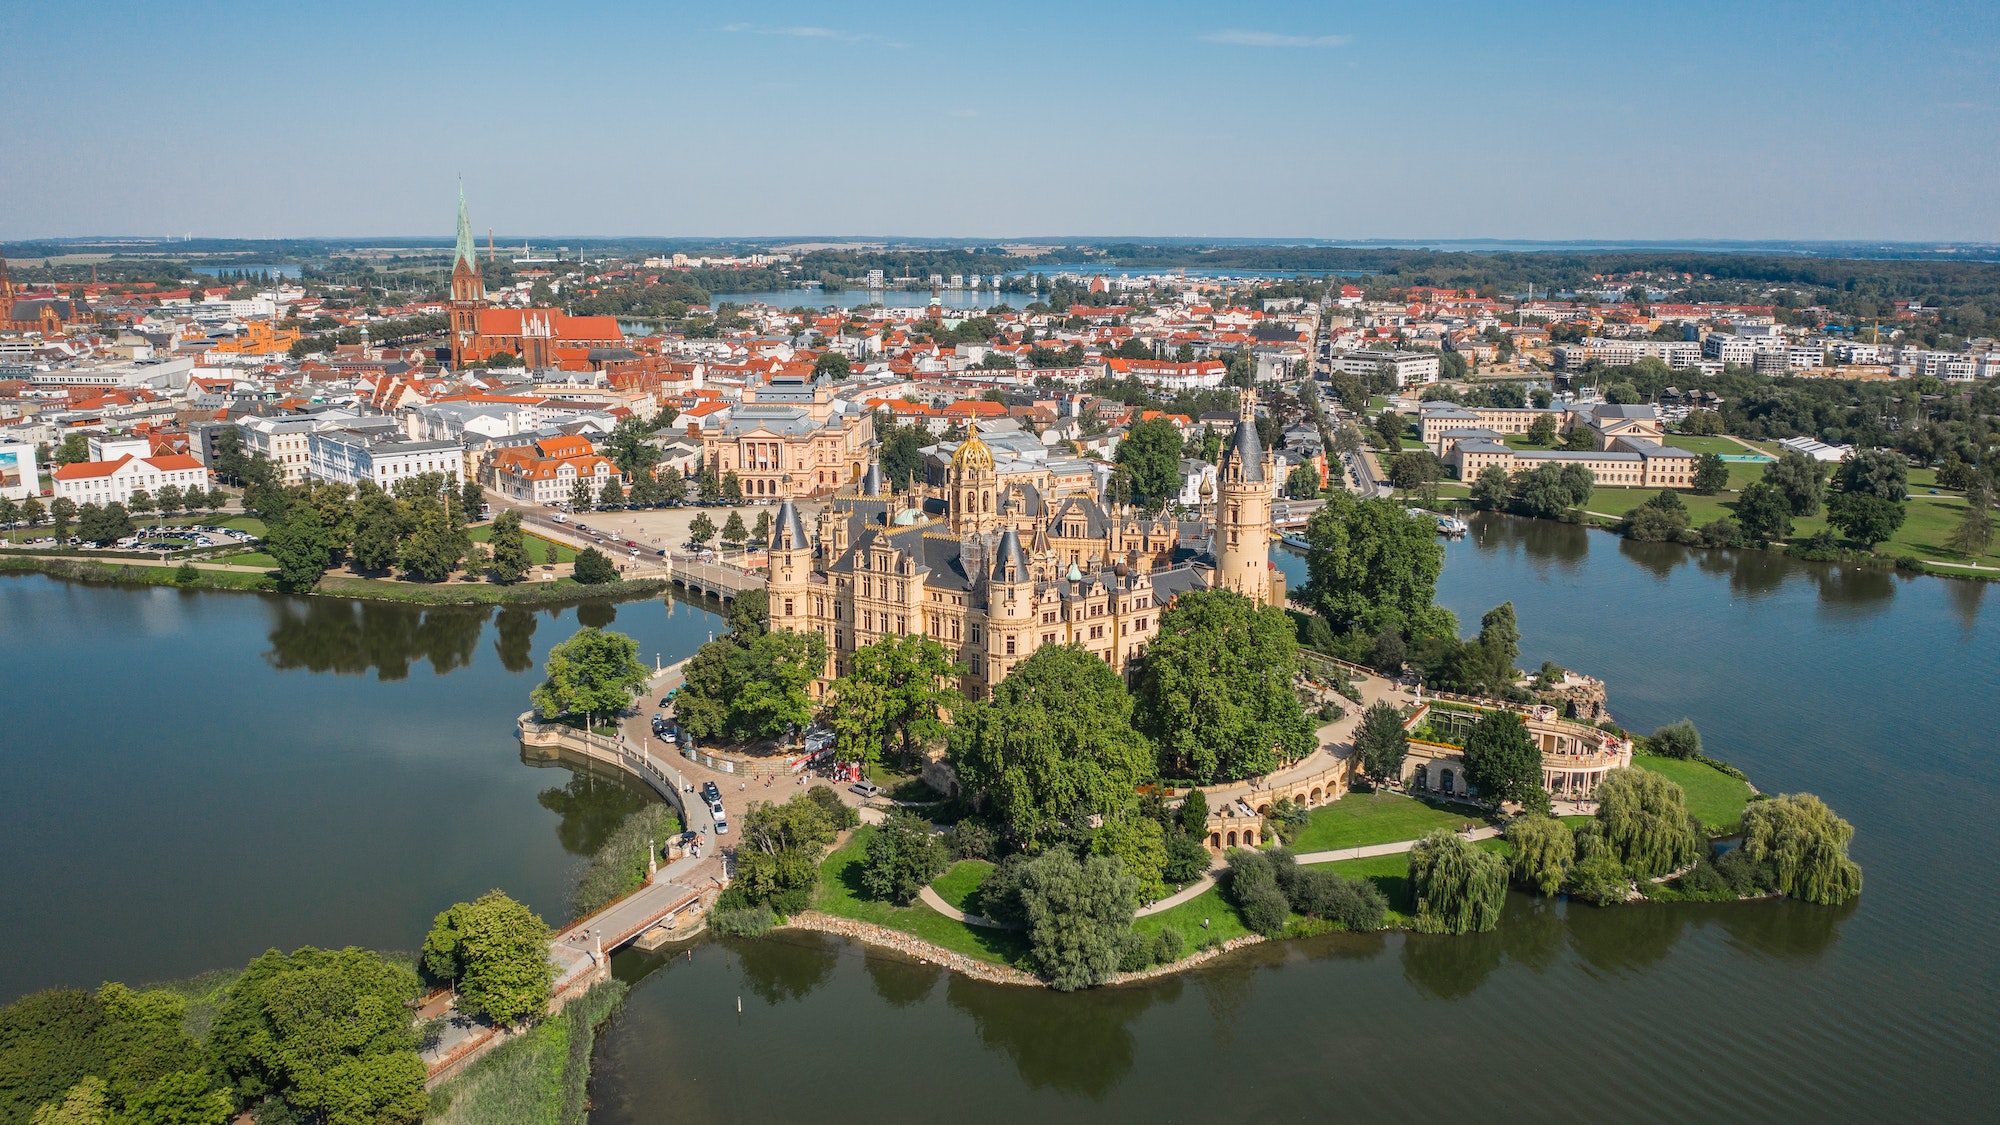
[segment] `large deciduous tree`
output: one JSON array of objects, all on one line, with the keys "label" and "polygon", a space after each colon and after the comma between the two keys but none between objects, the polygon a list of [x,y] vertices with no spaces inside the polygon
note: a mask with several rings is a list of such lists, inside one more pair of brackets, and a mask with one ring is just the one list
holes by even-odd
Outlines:
[{"label": "large deciduous tree", "polygon": [[1842,491],[1849,493],[1866,493],[1899,505],[1907,496],[1907,460],[1901,453],[1886,449],[1868,449],[1853,452],[1839,464],[1838,478]]},{"label": "large deciduous tree", "polygon": [[1828,469],[1826,463],[1792,450],[1784,450],[1778,460],[1766,466],[1762,479],[1783,494],[1794,517],[1809,517],[1819,514],[1825,491]]},{"label": "large deciduous tree", "polygon": [[1282,609],[1257,604],[1232,591],[1217,590],[1186,593],[1160,615],[1158,635],[1147,647],[1136,682],[1135,726],[1155,744],[1162,774],[1208,784],[1268,773],[1282,761],[1300,759],[1314,750],[1314,732],[1292,687],[1299,663],[1296,630]]},{"label": "large deciduous tree", "polygon": [[438,914],[423,947],[423,966],[434,979],[455,984],[459,1009],[506,1026],[542,1015],[548,1008],[555,966],[548,960],[550,928],[531,909],[496,889],[469,903],[461,902]]},{"label": "large deciduous tree", "polygon": [[1419,933],[1458,934],[1489,931],[1496,926],[1504,901],[1508,875],[1507,863],[1497,855],[1480,849],[1474,843],[1447,829],[1437,829],[1420,839],[1409,854],[1408,871],[1416,912],[1412,925]]},{"label": "large deciduous tree", "polygon": [[1363,773],[1378,782],[1393,781],[1400,777],[1407,752],[1407,739],[1400,710],[1386,701],[1377,701],[1365,709],[1355,733],[1354,744]]},{"label": "large deciduous tree", "polygon": [[1596,816],[1597,827],[1619,863],[1635,878],[1648,878],[1684,868],[1695,862],[1706,845],[1704,835],[1686,808],[1684,791],[1673,781],[1649,770],[1629,768],[1611,771],[1598,781],[1595,793],[1599,806]]},{"label": "large deciduous tree", "polygon": [[1484,713],[1467,738],[1463,749],[1466,780],[1475,787],[1481,796],[1496,803],[1507,799],[1531,808],[1547,809],[1548,797],[1542,786],[1541,757],[1527,735],[1522,716],[1511,711],[1494,710]]},{"label": "large deciduous tree", "polygon": [[1750,484],[1742,491],[1736,507],[1736,516],[1745,537],[1759,543],[1788,538],[1792,532],[1792,513],[1789,503],[1782,492],[1772,485],[1760,481]]},{"label": "large deciduous tree", "polygon": [[520,515],[517,511],[509,510],[500,513],[494,520],[490,530],[491,566],[495,580],[502,584],[516,583],[526,576],[531,566]]},{"label": "large deciduous tree", "polygon": [[1861,868],[1848,857],[1848,846],[1854,832],[1852,826],[1829,809],[1819,798],[1810,794],[1786,794],[1774,800],[1753,802],[1745,812],[1743,849],[1751,862],[1770,863],[1777,872],[1777,889],[1788,896],[1823,905],[1834,905],[1860,894],[1862,883]]},{"label": "large deciduous tree", "polygon": [[1117,970],[1121,949],[1136,908],[1137,883],[1116,858],[1094,855],[1081,862],[1065,848],[1054,848],[1028,865],[1022,873],[1018,893],[1035,961],[1057,990],[1069,991],[1101,983]]},{"label": "large deciduous tree", "polygon": [[1178,428],[1168,419],[1161,417],[1131,425],[1118,445],[1115,457],[1116,463],[1129,471],[1133,501],[1143,507],[1155,509],[1179,493],[1182,481],[1180,467],[1182,441]]},{"label": "large deciduous tree", "polygon": [[546,719],[568,714],[591,717],[622,712],[648,683],[651,674],[639,660],[636,642],[624,634],[587,627],[552,648],[545,666],[546,680],[531,693],[537,712]]},{"label": "large deciduous tree", "polygon": [[875,897],[906,904],[945,869],[950,859],[946,848],[925,817],[900,809],[892,812],[867,841],[862,876],[863,886]]},{"label": "large deciduous tree", "polygon": [[1079,646],[1043,645],[993,689],[993,699],[970,704],[956,713],[950,736],[951,761],[967,791],[978,795],[1020,839],[1033,843],[1065,823],[1122,810],[1136,786],[1152,774],[1152,753],[1145,739],[1132,726],[1132,700],[1118,675],[1103,661]]},{"label": "large deciduous tree", "polygon": [[703,645],[687,666],[685,683],[675,702],[675,712],[685,730],[697,738],[718,737],[741,741],[776,737],[810,722],[814,705],[807,688],[824,669],[827,643],[821,634],[778,630],[758,635],[741,644],[731,636]]},{"label": "large deciduous tree", "polygon": [[1696,469],[1691,482],[1692,491],[1704,495],[1712,495],[1726,489],[1729,483],[1729,468],[1718,453],[1703,453],[1697,460]]},{"label": "large deciduous tree", "polygon": [[1850,539],[1870,549],[1880,542],[1890,539],[1901,526],[1906,515],[1905,504],[1868,492],[1842,492],[1834,496],[1828,507],[1828,522]]},{"label": "large deciduous tree", "polygon": [[1408,637],[1454,634],[1456,625],[1449,612],[1433,604],[1436,582],[1442,567],[1443,549],[1437,542],[1433,519],[1410,517],[1402,507],[1384,499],[1357,500],[1343,490],[1335,490],[1309,520],[1306,529],[1308,580],[1300,593],[1301,600],[1319,612],[1337,632],[1358,632],[1371,637],[1390,627]]},{"label": "large deciduous tree", "polygon": [[887,636],[854,652],[849,673],[833,682],[828,709],[829,721],[857,760],[876,761],[891,741],[899,747],[904,765],[911,764],[921,746],[945,734],[944,719],[962,702],[953,684],[962,671],[942,644],[925,635]]},{"label": "large deciduous tree", "polygon": [[1549,816],[1530,815],[1518,818],[1507,826],[1506,837],[1512,848],[1510,862],[1514,879],[1523,886],[1532,887],[1544,895],[1554,894],[1567,879],[1576,854],[1575,835],[1567,823]]}]

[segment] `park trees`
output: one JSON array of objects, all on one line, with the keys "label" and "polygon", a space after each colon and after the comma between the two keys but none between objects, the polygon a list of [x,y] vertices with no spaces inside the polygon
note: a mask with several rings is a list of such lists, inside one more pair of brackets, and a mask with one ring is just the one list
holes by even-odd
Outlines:
[{"label": "park trees", "polygon": [[1117,858],[1126,874],[1134,880],[1136,896],[1140,902],[1154,902],[1168,894],[1163,875],[1169,859],[1166,834],[1158,820],[1145,816],[1127,815],[1108,819],[1091,837],[1090,854]]},{"label": "park trees", "polygon": [[579,584],[598,585],[618,581],[617,567],[605,553],[594,547],[586,547],[577,554],[573,564],[573,577]]},{"label": "park trees", "polygon": [[502,512],[495,518],[490,531],[489,545],[492,553],[491,565],[495,580],[502,584],[511,584],[520,581],[529,571],[531,564],[527,551],[521,518],[517,511],[508,510]]},{"label": "park trees", "polygon": [[128,511],[122,503],[114,501],[102,506],[87,502],[76,510],[78,538],[102,547],[134,534],[136,530]]},{"label": "park trees", "polygon": [[779,913],[789,915],[805,908],[818,879],[821,854],[841,830],[858,824],[858,814],[841,804],[830,788],[816,785],[782,803],[753,802],[745,814],[735,858],[736,872],[729,894],[741,894],[745,902],[766,904]]},{"label": "park trees", "polygon": [[1506,471],[1497,465],[1491,465],[1481,470],[1472,484],[1471,497],[1475,505],[1485,510],[1497,510],[1505,508],[1509,501],[1510,493],[1510,483]]},{"label": "park trees", "polygon": [[1990,509],[1992,504],[1992,489],[1989,478],[1984,474],[1978,474],[1968,484],[1966,491],[1966,508],[1952,534],[1951,545],[1954,550],[1971,557],[1985,554],[1992,542],[1992,521]]},{"label": "park trees", "polygon": [[550,929],[534,911],[496,889],[471,902],[460,902],[438,914],[423,947],[423,966],[432,979],[455,984],[459,1009],[503,1025],[520,1023],[547,1011],[555,966],[548,960]]},{"label": "park trees", "polygon": [[1790,504],[1782,492],[1771,484],[1759,481],[1748,485],[1742,492],[1736,507],[1736,517],[1746,538],[1759,543],[1765,543],[1790,537],[1792,530],[1792,514]]},{"label": "park trees", "polygon": [[78,506],[67,497],[57,497],[50,502],[49,511],[52,526],[58,539],[67,538],[71,524],[79,514]]},{"label": "park trees", "polygon": [[1357,633],[1371,637],[1390,627],[1408,637],[1453,633],[1456,627],[1450,614],[1432,602],[1443,557],[1432,519],[1410,517],[1400,506],[1383,499],[1359,500],[1337,489],[1309,520],[1306,528],[1308,578],[1299,599],[1317,611],[1337,633]]},{"label": "park trees", "polygon": [[721,531],[721,540],[725,547],[735,546],[739,547],[747,541],[749,533],[740,513],[736,511],[731,511]]},{"label": "park trees", "polygon": [[1354,738],[1354,744],[1364,774],[1380,783],[1399,779],[1407,752],[1407,738],[1403,725],[1403,715],[1395,706],[1385,701],[1377,701],[1365,709]]},{"label": "park trees", "polygon": [[397,564],[401,553],[401,539],[405,532],[405,515],[397,500],[371,482],[363,482],[356,495],[350,558],[355,566],[363,571],[382,572]]},{"label": "park trees", "polygon": [[1828,522],[1852,540],[1871,550],[1876,544],[1892,537],[1902,524],[1906,514],[1905,505],[1868,491],[1844,491],[1835,495],[1828,505]]},{"label": "park trees", "polygon": [[595,500],[595,496],[587,479],[580,477],[573,484],[568,503],[571,512],[584,512],[591,509]]},{"label": "park trees", "polygon": [[858,760],[875,762],[890,743],[898,745],[905,766],[913,761],[918,747],[944,735],[944,719],[962,702],[953,684],[962,671],[941,643],[927,636],[915,635],[888,636],[855,651],[848,674],[834,681],[827,711],[830,724],[842,737],[844,747]]},{"label": "park trees", "polygon": [[280,583],[288,590],[299,591],[311,589],[321,578],[330,565],[331,553],[328,534],[317,506],[309,503],[293,504],[283,517],[275,521],[263,544],[265,552],[277,563]]},{"label": "park trees", "polygon": [[1566,823],[1546,815],[1528,815],[1516,819],[1507,826],[1505,835],[1512,848],[1510,864],[1515,881],[1547,895],[1553,894],[1565,883],[1575,856],[1576,844],[1573,832]]},{"label": "park trees", "polygon": [[1689,527],[1689,515],[1685,504],[1673,490],[1663,489],[1644,503],[1631,510],[1620,523],[1619,530],[1624,536],[1642,542],[1673,542],[1678,540]]},{"label": "park trees", "polygon": [[1794,517],[1807,517],[1819,514],[1828,478],[1828,469],[1825,463],[1797,451],[1784,450],[1776,461],[1766,466],[1762,479],[1783,494]]},{"label": "park trees", "polygon": [[869,894],[905,905],[946,868],[950,859],[946,848],[925,817],[898,808],[891,813],[867,841],[861,881]]},{"label": "park trees", "polygon": [[1742,849],[1750,862],[1771,864],[1775,868],[1777,889],[1785,895],[1821,905],[1836,905],[1861,893],[1862,871],[1847,855],[1853,832],[1852,825],[1832,812],[1819,798],[1810,794],[1788,794],[1769,801],[1753,802],[1744,812]]},{"label": "park trees", "polygon": [[1504,900],[1508,874],[1507,863],[1497,855],[1483,850],[1459,834],[1439,828],[1420,839],[1409,853],[1408,871],[1416,912],[1412,925],[1419,933],[1458,934],[1489,931],[1496,926]]},{"label": "park trees", "polygon": [[1563,517],[1570,509],[1587,503],[1594,489],[1594,475],[1586,465],[1574,463],[1560,465],[1550,462],[1514,474],[1510,481],[1510,500],[1515,512],[1532,517],[1552,519]]},{"label": "park trees", "polygon": [[951,761],[967,791],[977,795],[1019,839],[1033,844],[1062,825],[1092,814],[1111,814],[1123,808],[1135,786],[1152,774],[1152,754],[1144,738],[1132,726],[1132,701],[1118,675],[1104,662],[1079,646],[1043,645],[994,688],[992,700],[971,703],[956,712],[949,738]]},{"label": "park trees", "polygon": [[1437,457],[1428,450],[1418,449],[1397,453],[1391,461],[1389,468],[1390,481],[1395,488],[1406,493],[1425,492],[1443,476],[1443,468]]},{"label": "park trees", "polygon": [[1118,445],[1115,457],[1116,463],[1130,473],[1133,502],[1148,509],[1156,510],[1166,501],[1179,494],[1182,481],[1180,467],[1182,444],[1178,428],[1165,416],[1131,425]]},{"label": "park trees", "polygon": [[1466,780],[1485,798],[1493,802],[1512,801],[1533,809],[1547,810],[1549,801],[1542,784],[1541,756],[1528,737],[1522,717],[1513,711],[1492,710],[1484,713],[1467,737],[1463,750]]},{"label": "park trees", "polygon": [[1018,893],[1020,910],[1027,923],[1032,953],[1043,973],[1059,991],[1069,991],[1101,983],[1117,970],[1122,946],[1136,907],[1137,884],[1116,858],[1094,855],[1081,861],[1066,848],[1053,848],[1021,870]]},{"label": "park trees", "polygon": [[605,511],[625,507],[626,496],[619,477],[613,474],[607,477],[596,499],[597,506]]},{"label": "park trees", "polygon": [[1376,417],[1373,429],[1373,436],[1380,449],[1391,453],[1400,452],[1402,445],[1402,435],[1406,427],[1406,421],[1394,410],[1385,409]]},{"label": "park trees", "polygon": [[1296,629],[1281,608],[1259,605],[1229,590],[1185,593],[1160,615],[1158,636],[1148,645],[1136,682],[1135,725],[1154,745],[1162,775],[1195,779],[1197,785],[1256,776],[1313,751],[1314,732],[1292,687],[1299,663]]},{"label": "park trees", "polygon": [[1610,771],[1599,781],[1595,792],[1599,803],[1595,826],[1617,861],[1632,878],[1647,878],[1677,870],[1694,863],[1705,847],[1705,838],[1686,808],[1684,791],[1672,780],[1648,770],[1630,768]]},{"label": "park trees", "polygon": [[1718,453],[1703,453],[1698,458],[1691,484],[1693,492],[1703,495],[1712,495],[1726,489],[1729,483],[1729,468]]},{"label": "park trees", "polygon": [[1287,495],[1294,499],[1313,499],[1320,495],[1322,488],[1319,470],[1310,463],[1302,462],[1291,470],[1287,477],[1285,486]]},{"label": "park trees", "polygon": [[567,714],[590,718],[621,713],[650,681],[650,672],[639,662],[636,642],[624,634],[586,627],[552,648],[545,666],[546,680],[532,692],[531,698],[538,713],[546,720]]},{"label": "park trees", "polygon": [[288,954],[272,950],[255,959],[233,985],[215,1017],[209,1040],[216,1065],[246,1101],[275,1097],[299,1119],[371,1125],[406,1125],[420,1120],[429,1104],[424,1086],[425,1072],[407,1005],[422,993],[417,974],[372,952],[353,948],[327,950],[305,947]]},{"label": "park trees", "polygon": [[704,547],[716,534],[716,529],[712,520],[706,512],[698,512],[690,523],[689,534],[690,541],[698,547]]},{"label": "park trees", "polygon": [[186,1028],[187,1001],[166,990],[139,991],[110,982],[93,993],[73,988],[54,988],[30,994],[0,1008],[0,1121],[26,1123],[82,1121],[91,1125],[166,1122],[172,1125],[221,1125],[234,1111],[227,1092],[217,1089],[205,1050]]},{"label": "park trees", "polygon": [[1842,492],[1865,493],[1896,504],[1902,503],[1907,497],[1907,462],[1903,454],[1887,449],[1865,449],[1850,454],[1839,464],[1838,479]]},{"label": "park trees", "polygon": [[694,737],[743,741],[776,737],[810,722],[814,705],[807,688],[825,667],[827,642],[821,634],[778,630],[743,638],[734,635],[704,644],[686,667],[686,682],[675,700],[675,712],[683,727]]}]

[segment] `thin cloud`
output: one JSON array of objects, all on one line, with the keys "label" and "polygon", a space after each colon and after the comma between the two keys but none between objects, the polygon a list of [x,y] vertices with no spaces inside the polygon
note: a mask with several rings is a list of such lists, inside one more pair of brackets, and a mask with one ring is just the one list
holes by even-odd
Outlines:
[{"label": "thin cloud", "polygon": [[1344,46],[1353,40],[1350,35],[1329,35],[1309,36],[1245,30],[1222,30],[1209,33],[1201,37],[1206,42],[1228,45],[1267,48],[1328,48]]},{"label": "thin cloud", "polygon": [[887,46],[901,48],[910,44],[890,40],[878,35],[817,26],[767,26],[744,23],[731,23],[718,29],[726,33],[734,33],[830,40],[847,43],[879,43]]}]

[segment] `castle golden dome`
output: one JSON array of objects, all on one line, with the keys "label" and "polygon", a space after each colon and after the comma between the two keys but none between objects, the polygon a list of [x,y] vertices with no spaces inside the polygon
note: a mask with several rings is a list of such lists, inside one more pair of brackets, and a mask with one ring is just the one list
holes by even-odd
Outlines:
[{"label": "castle golden dome", "polygon": [[995,463],[991,449],[979,438],[977,423],[972,423],[967,439],[954,452],[951,464],[955,476],[961,476],[968,471],[989,472],[993,471]]}]

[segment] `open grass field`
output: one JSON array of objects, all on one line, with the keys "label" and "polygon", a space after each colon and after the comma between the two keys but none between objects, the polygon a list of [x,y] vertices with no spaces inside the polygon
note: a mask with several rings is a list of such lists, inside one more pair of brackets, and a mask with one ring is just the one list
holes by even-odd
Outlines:
[{"label": "open grass field", "polygon": [[932,889],[948,903],[957,909],[972,914],[981,914],[978,891],[982,882],[994,869],[995,865],[984,860],[968,859],[956,863],[932,883]]},{"label": "open grass field", "polygon": [[866,844],[875,829],[869,824],[856,830],[847,845],[833,852],[821,865],[820,886],[813,906],[826,913],[897,930],[966,956],[996,964],[1011,965],[1027,952],[1027,941],[1020,932],[968,926],[921,905],[903,907],[868,897],[861,880]]},{"label": "open grass field", "polygon": [[1219,888],[1212,887],[1201,895],[1168,910],[1134,919],[1133,932],[1148,936],[1164,929],[1175,929],[1181,933],[1184,948],[1191,951],[1212,940],[1224,941],[1243,936],[1250,932],[1233,906],[1224,899]]},{"label": "open grass field", "polygon": [[275,570],[279,565],[274,558],[261,551],[250,550],[225,554],[216,557],[214,561],[239,566],[256,566]]},{"label": "open grass field", "polygon": [[[1346,860],[1318,866],[1350,878],[1365,879],[1374,884],[1387,901],[1390,914],[1384,923],[1391,926],[1407,924],[1407,919],[1414,914],[1415,908],[1408,876],[1409,859],[1406,853],[1355,860]],[[1506,855],[1510,849],[1504,840],[1496,838],[1477,842],[1480,849]]]},{"label": "open grass field", "polygon": [[1351,793],[1332,804],[1314,810],[1306,830],[1287,847],[1297,853],[1335,850],[1416,839],[1438,827],[1457,829],[1467,822],[1485,823],[1486,818],[1470,807],[1442,802],[1433,803],[1394,793]]},{"label": "open grass field", "polygon": [[[569,563],[574,561],[578,551],[566,545],[559,544],[531,533],[525,533],[524,542],[530,563],[537,566],[553,563]],[[468,533],[473,542],[488,543],[491,537],[491,524],[471,528]]]},{"label": "open grass field", "polygon": [[1752,793],[1751,785],[1702,762],[1638,754],[1634,759],[1634,766],[1659,774],[1680,785],[1685,790],[1688,810],[1712,830],[1732,831],[1739,825]]},{"label": "open grass field", "polygon": [[1707,454],[1711,453],[1730,456],[1748,454],[1741,445],[1727,438],[1715,436],[1700,436],[1668,434],[1663,441],[1666,445],[1698,454]]},{"label": "open grass field", "polygon": [[[1894,556],[1912,555],[1923,559],[2000,566],[2000,552],[1991,551],[1974,559],[1952,549],[1949,542],[1964,512],[1966,502],[1961,494],[1913,492],[1906,506],[1905,521],[1892,538],[1876,548]],[[1658,489],[1599,487],[1585,506],[1586,510],[1618,518],[1656,496]],[[1709,496],[1681,492],[1681,498],[1689,513],[1691,526],[1697,527],[1723,516],[1734,517],[1739,491],[1728,491]],[[1793,519],[1793,538],[1804,539],[1827,527],[1824,509],[1820,515]],[[1749,480],[1761,479],[1762,469],[1756,466],[1731,465],[1732,484],[1740,470],[1748,470]],[[1994,547],[2000,547],[1998,536]]]}]

